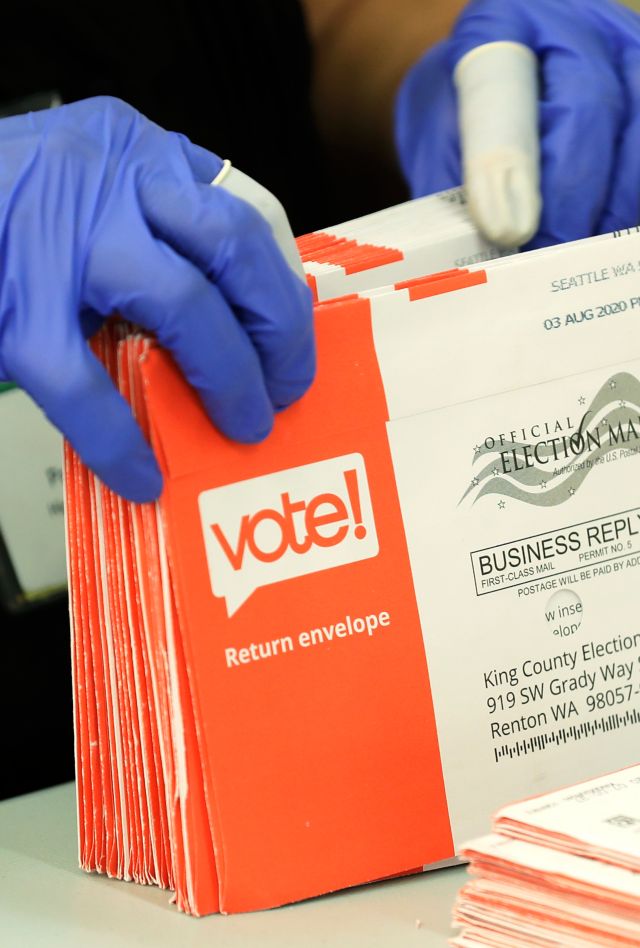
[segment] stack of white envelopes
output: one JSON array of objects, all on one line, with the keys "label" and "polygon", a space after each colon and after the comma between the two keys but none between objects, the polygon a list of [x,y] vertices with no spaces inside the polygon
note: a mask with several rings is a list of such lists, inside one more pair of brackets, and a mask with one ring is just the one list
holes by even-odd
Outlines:
[{"label": "stack of white envelopes", "polygon": [[391,285],[427,274],[462,268],[513,253],[499,248],[486,240],[475,227],[469,215],[465,194],[462,188],[455,188],[372,213],[363,217],[318,231],[299,238],[297,244],[316,301],[323,301],[370,289],[375,286]]}]

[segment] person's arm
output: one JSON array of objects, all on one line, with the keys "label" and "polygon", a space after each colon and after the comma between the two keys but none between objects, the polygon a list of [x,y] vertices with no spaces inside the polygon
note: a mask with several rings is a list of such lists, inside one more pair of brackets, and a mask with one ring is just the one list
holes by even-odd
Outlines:
[{"label": "person's arm", "polygon": [[362,153],[374,148],[380,152],[380,159],[393,160],[393,105],[398,88],[407,71],[425,51],[449,33],[466,0],[302,0],[314,51],[314,104],[318,122],[325,141],[344,150]]}]

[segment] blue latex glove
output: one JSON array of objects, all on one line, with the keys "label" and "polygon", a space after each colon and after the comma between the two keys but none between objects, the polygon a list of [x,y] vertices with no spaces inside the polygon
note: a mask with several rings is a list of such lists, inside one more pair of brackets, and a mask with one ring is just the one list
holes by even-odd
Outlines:
[{"label": "blue latex glove", "polygon": [[302,396],[314,375],[315,359],[310,293],[285,262],[262,216],[245,202],[219,188],[208,186],[221,167],[220,159],[178,134],[165,131],[119,100],[100,98],[0,121],[0,379],[13,381],[27,391],[101,479],[121,495],[140,502],[157,498],[163,483],[155,458],[125,403],[85,341],[103,318],[116,311],[155,334],[172,353],[219,430],[242,443],[259,441],[271,430],[274,412]]},{"label": "blue latex glove", "polygon": [[[632,226],[640,221],[640,16],[610,0],[475,0],[465,8],[449,40],[434,47],[407,75],[397,98],[396,137],[402,165],[415,197],[462,183],[462,168],[454,71],[464,56],[481,45],[505,40],[522,44],[534,52],[540,64],[539,120],[542,214],[532,246],[541,246]],[[507,169],[499,183],[475,181],[470,198],[480,227],[493,238],[491,215],[512,214],[511,225],[521,238],[531,236],[537,222],[528,234],[517,218],[522,203]],[[502,96],[521,95],[504,74]],[[482,111],[488,123],[499,123],[500,115],[492,115],[489,100]],[[526,112],[527,102],[511,102],[513,114]],[[526,185],[519,181],[521,198]]]}]

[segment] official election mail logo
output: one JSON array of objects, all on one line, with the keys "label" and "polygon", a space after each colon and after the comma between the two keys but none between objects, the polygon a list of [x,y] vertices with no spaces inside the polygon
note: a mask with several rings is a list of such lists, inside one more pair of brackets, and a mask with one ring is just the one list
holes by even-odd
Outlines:
[{"label": "official election mail logo", "polygon": [[474,448],[473,467],[474,475],[460,502],[471,495],[474,503],[488,495],[496,495],[540,507],[550,507],[569,502],[576,494],[588,476],[599,465],[640,453],[640,380],[626,372],[619,372],[607,379],[589,404],[583,395],[577,400],[582,414],[578,425],[570,417],[558,418],[537,423],[530,427],[488,436]]},{"label": "official election mail logo", "polygon": [[362,455],[356,453],[317,462],[205,491],[200,494],[198,500],[213,596],[225,598],[228,615],[232,616],[257,588],[371,558],[378,554],[379,548],[364,460]]}]

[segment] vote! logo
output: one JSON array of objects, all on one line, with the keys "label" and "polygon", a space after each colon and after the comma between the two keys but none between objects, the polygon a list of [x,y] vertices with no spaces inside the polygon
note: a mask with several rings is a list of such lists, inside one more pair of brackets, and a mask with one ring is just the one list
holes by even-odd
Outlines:
[{"label": "vote! logo", "polygon": [[198,500],[212,591],[214,595],[225,599],[228,615],[232,616],[257,588],[376,556],[379,549],[364,460],[361,454],[351,454],[274,473],[202,492]]}]

